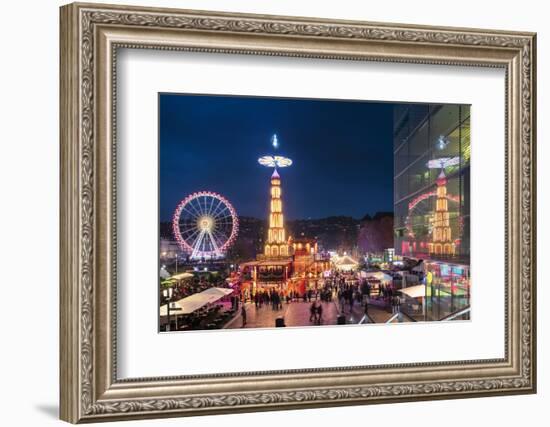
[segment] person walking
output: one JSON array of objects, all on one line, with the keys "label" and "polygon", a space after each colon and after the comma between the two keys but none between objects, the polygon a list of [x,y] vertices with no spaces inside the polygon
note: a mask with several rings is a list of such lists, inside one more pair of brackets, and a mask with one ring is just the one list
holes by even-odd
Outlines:
[{"label": "person walking", "polygon": [[246,309],[244,303],[241,308],[242,326],[240,327],[245,327],[247,323],[247,314]]},{"label": "person walking", "polygon": [[311,304],[310,309],[310,322],[315,322],[316,324],[317,318],[317,306],[315,301]]},{"label": "person walking", "polygon": [[345,296],[342,290],[341,289],[337,291],[337,296],[339,303],[340,307],[340,311],[343,312],[345,311]]},{"label": "person walking", "polygon": [[401,313],[401,297],[399,295],[395,295],[396,312],[399,313]]},{"label": "person walking", "polygon": [[317,325],[320,325],[322,321],[322,319],[323,309],[322,304],[319,304],[316,311],[317,315],[316,321]]},{"label": "person walking", "polygon": [[394,314],[399,312],[400,298],[396,295],[395,295],[391,297],[392,311],[393,315]]}]

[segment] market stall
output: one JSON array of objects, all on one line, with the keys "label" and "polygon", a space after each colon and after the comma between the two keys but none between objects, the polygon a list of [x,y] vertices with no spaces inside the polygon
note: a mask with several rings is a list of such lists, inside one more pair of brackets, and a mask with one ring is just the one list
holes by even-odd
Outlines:
[{"label": "market stall", "polygon": [[[211,304],[221,299],[226,296],[230,295],[233,291],[232,289],[222,288],[209,288],[209,289],[193,295],[186,297],[170,304],[171,315],[178,315],[189,314],[209,304]],[[160,307],[160,316],[167,316],[167,305],[165,304]]]}]

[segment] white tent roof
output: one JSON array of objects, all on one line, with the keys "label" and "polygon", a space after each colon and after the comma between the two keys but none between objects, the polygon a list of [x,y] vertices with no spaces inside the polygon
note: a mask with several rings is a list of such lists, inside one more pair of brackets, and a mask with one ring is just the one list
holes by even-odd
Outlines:
[{"label": "white tent roof", "polygon": [[374,278],[381,281],[392,281],[393,277],[390,275],[381,271],[373,271],[369,272],[361,271],[360,273],[361,277],[366,278]]},{"label": "white tent roof", "polygon": [[181,273],[174,275],[170,277],[171,279],[180,280],[193,277],[194,276],[192,273],[184,272],[182,273]]},{"label": "white tent roof", "polygon": [[[170,305],[171,314],[178,315],[191,313],[206,305],[217,301],[223,297],[232,293],[233,289],[221,288],[216,288],[214,287],[179,300]],[[166,316],[167,314],[166,303],[160,307],[160,316]]]},{"label": "white tent roof", "polygon": [[425,295],[425,285],[421,284],[423,285],[417,285],[404,288],[399,290],[401,292],[406,295],[407,295],[412,298],[424,297]]},{"label": "white tent roof", "polygon": [[359,263],[348,255],[346,255],[336,259],[334,262],[337,266],[355,266]]}]

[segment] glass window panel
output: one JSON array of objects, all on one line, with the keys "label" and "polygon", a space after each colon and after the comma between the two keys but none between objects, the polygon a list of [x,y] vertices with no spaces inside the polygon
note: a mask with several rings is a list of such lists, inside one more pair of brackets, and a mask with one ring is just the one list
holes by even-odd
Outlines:
[{"label": "glass window panel", "polygon": [[398,105],[394,110],[394,150],[397,150],[406,140],[410,131],[410,127],[408,115],[408,105]]},{"label": "glass window panel", "polygon": [[410,165],[407,171],[409,176],[409,191],[414,192],[423,189],[428,185],[434,182],[433,179],[433,171],[428,168],[427,164],[431,157],[429,153],[421,157],[416,159],[416,161]]},{"label": "glass window panel", "polygon": [[396,197],[395,200],[398,201],[409,194],[409,178],[407,173],[406,172],[401,175],[395,180],[394,181],[395,189],[395,193]]},{"label": "glass window panel", "polygon": [[459,121],[460,105],[443,105],[430,119],[430,130],[431,142],[435,148],[440,137],[446,137],[451,131],[457,127]]},{"label": "glass window panel", "polygon": [[429,138],[429,121],[425,121],[422,125],[419,126],[409,139],[409,150],[411,157],[411,161],[413,161],[419,156],[425,155],[426,151],[430,149]]},{"label": "glass window panel", "polygon": [[417,127],[426,119],[429,114],[430,110],[430,105],[415,104],[409,106],[409,124],[412,132]]},{"label": "glass window panel", "polygon": [[396,175],[403,171],[408,164],[410,163],[408,154],[408,150],[409,144],[405,143],[400,147],[395,155],[394,160],[394,172]]},{"label": "glass window panel", "polygon": [[462,165],[466,165],[469,164],[470,158],[470,120],[469,115],[463,122],[460,129],[460,136],[461,140],[460,144],[461,162]]}]

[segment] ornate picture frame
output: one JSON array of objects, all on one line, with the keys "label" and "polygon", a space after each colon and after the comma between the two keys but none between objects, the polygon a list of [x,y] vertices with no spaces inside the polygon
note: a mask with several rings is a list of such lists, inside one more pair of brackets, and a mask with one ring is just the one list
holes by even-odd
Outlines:
[{"label": "ornate picture frame", "polygon": [[[61,137],[60,274],[60,349],[61,419],[71,423],[331,406],[528,393],[536,392],[536,215],[535,148],[536,36],[530,33],[283,17],[76,3],[61,7],[61,28],[60,133]],[[505,246],[502,250],[506,258],[505,357],[500,359],[294,370],[121,380],[117,378],[116,345],[116,150],[116,78],[115,67],[118,48],[173,50],[332,59],[492,67],[503,68],[506,74],[505,100],[506,104],[506,177]]]}]

